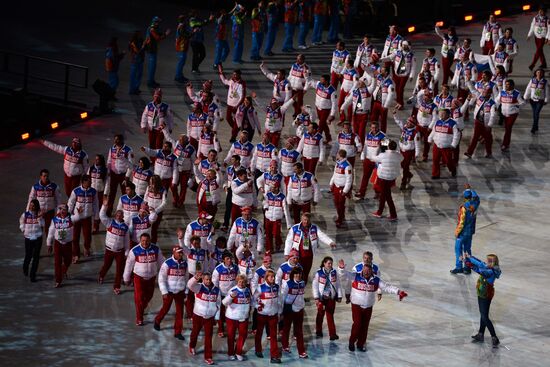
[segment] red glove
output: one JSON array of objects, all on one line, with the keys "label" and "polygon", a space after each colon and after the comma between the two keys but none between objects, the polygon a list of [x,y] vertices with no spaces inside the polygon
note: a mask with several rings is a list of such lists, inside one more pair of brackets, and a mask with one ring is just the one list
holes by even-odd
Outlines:
[{"label": "red glove", "polygon": [[467,267],[471,269],[474,267],[472,263],[469,261],[465,261],[466,268]]},{"label": "red glove", "polygon": [[398,294],[399,298],[399,302],[400,301],[404,300],[402,299],[408,296],[408,294],[404,291],[400,290]]}]

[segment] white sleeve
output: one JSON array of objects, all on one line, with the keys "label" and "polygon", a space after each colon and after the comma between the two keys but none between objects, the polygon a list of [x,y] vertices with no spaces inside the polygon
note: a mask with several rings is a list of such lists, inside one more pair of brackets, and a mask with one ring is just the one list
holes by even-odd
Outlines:
[{"label": "white sleeve", "polygon": [[54,143],[47,140],[43,140],[42,142],[44,146],[57,153],[61,154],[65,154],[65,152],[68,147],[66,146],[62,146]]},{"label": "white sleeve", "polygon": [[317,300],[320,298],[319,291],[319,279],[318,272],[315,272],[315,274],[312,283],[312,289],[313,297],[316,301]]},{"label": "white sleeve", "polygon": [[135,256],[133,252],[134,251],[130,251],[127,258],[124,271],[124,275],[123,276],[124,282],[129,282],[131,274],[133,271],[135,263]]},{"label": "white sleeve", "polygon": [[168,283],[167,279],[168,267],[165,262],[163,263],[158,274],[158,281],[159,289],[162,295],[169,293],[168,290]]}]

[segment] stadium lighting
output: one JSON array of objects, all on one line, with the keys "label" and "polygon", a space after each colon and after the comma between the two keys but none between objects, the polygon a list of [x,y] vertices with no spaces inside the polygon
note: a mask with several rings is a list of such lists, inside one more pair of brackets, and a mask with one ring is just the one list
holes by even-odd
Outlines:
[{"label": "stadium lighting", "polygon": [[53,129],[57,129],[59,127],[59,123],[58,122],[55,122],[51,123],[51,128]]},{"label": "stadium lighting", "polygon": [[531,9],[531,5],[527,4],[525,5],[523,5],[522,8],[523,11],[529,11]]},{"label": "stadium lighting", "polygon": [[412,33],[416,30],[415,26],[411,26],[407,28],[408,32],[408,33]]},{"label": "stadium lighting", "polygon": [[435,25],[438,27],[442,27],[444,26],[444,22],[442,21],[438,21]]},{"label": "stadium lighting", "polygon": [[465,21],[472,21],[473,19],[473,15],[466,15],[464,18]]},{"label": "stadium lighting", "polygon": [[495,10],[494,13],[495,16],[499,16],[503,13],[502,12],[499,8],[498,10]]},{"label": "stadium lighting", "polygon": [[87,112],[83,112],[80,114],[80,118],[82,119],[86,119],[88,117],[88,113]]},{"label": "stadium lighting", "polygon": [[21,139],[24,140],[28,140],[30,138],[30,134],[28,133],[24,133],[21,135]]}]

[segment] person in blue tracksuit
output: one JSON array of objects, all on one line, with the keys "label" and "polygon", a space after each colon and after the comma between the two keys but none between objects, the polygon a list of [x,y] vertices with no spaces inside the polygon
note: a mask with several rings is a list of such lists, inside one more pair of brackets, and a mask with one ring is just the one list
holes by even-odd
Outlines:
[{"label": "person in blue tracksuit", "polygon": [[329,0],[329,22],[328,43],[336,43],[339,39],[338,37],[340,25],[339,4],[339,0]]},{"label": "person in blue tracksuit", "polygon": [[326,22],[326,18],[328,10],[327,0],[313,0],[313,17],[314,21],[313,32],[311,40],[313,45],[320,45],[323,43],[322,39],[322,35],[325,22]]},{"label": "person in blue tracksuit", "polygon": [[494,284],[496,279],[500,278],[501,272],[497,255],[493,254],[487,255],[487,262],[483,262],[475,257],[465,254],[465,265],[475,271],[480,275],[476,285],[480,315],[480,325],[478,333],[472,336],[472,342],[483,342],[485,329],[488,329],[492,338],[492,345],[495,349],[500,343],[495,331],[493,323],[489,318],[489,313],[491,302],[494,296]]},{"label": "person in blue tracksuit", "polygon": [[283,43],[282,52],[291,52],[296,50],[293,47],[293,41],[297,18],[297,8],[298,0],[286,0],[284,6],[284,21],[285,35]]},{"label": "person in blue tracksuit", "polygon": [[311,0],[300,0],[298,4],[298,20],[299,24],[298,43],[298,48],[304,50],[302,49],[307,49],[306,40],[307,35],[309,31],[311,21],[312,13],[312,5]]},{"label": "person in blue tracksuit", "polygon": [[108,83],[111,88],[115,93],[117,89],[119,84],[119,80],[118,73],[120,62],[123,58],[126,52],[119,52],[118,43],[117,37],[112,37],[109,43],[105,53],[105,69],[108,75]]},{"label": "person in blue tracksuit", "polygon": [[463,273],[470,274],[471,272],[469,268],[463,266],[464,259],[464,255],[467,254],[471,255],[472,238],[475,231],[477,210],[480,203],[480,199],[476,192],[467,185],[463,194],[464,202],[459,208],[457,225],[455,229],[455,268],[450,271],[453,274]]},{"label": "person in blue tracksuit", "polygon": [[178,23],[176,31],[176,36],[175,45],[177,60],[175,75],[174,80],[180,83],[185,83],[189,80],[183,76],[183,70],[187,57],[189,47],[190,35],[190,31],[189,24],[186,17],[184,15],[180,15],[177,19]]},{"label": "person in blue tracksuit", "polygon": [[263,0],[259,2],[257,7],[252,10],[251,18],[252,38],[252,47],[250,53],[250,59],[254,61],[258,61],[262,59],[260,55],[260,52],[266,30],[267,17],[266,16],[264,1]]},{"label": "person in blue tracksuit", "polygon": [[148,58],[148,78],[147,83],[148,87],[152,88],[156,88],[160,87],[160,84],[156,82],[155,77],[157,61],[157,57],[158,47],[159,42],[167,37],[171,32],[169,28],[164,32],[160,32],[159,26],[161,19],[155,15],[152,20],[151,24],[148,28],[146,33],[145,42],[145,48]]},{"label": "person in blue tracksuit", "polygon": [[246,14],[245,9],[241,4],[237,4],[231,12],[232,14],[231,18],[232,22],[232,34],[234,45],[232,61],[235,63],[241,64],[245,61],[242,60],[244,37],[244,22]]},{"label": "person in blue tracksuit", "polygon": [[128,46],[130,58],[130,71],[129,94],[133,95],[137,95],[141,93],[140,87],[143,74],[144,56],[144,41],[143,36],[141,31],[135,31],[130,41]]},{"label": "person in blue tracksuit", "polygon": [[222,9],[219,14],[216,20],[215,50],[215,54],[213,68],[214,70],[218,70],[218,66],[225,62],[228,56],[230,51],[229,44],[227,40],[227,26],[228,16],[225,10]]},{"label": "person in blue tracksuit", "polygon": [[270,1],[267,6],[266,12],[267,16],[267,29],[266,40],[264,50],[264,55],[273,56],[274,54],[272,51],[273,46],[275,41],[278,28],[278,23],[279,13],[276,1]]}]

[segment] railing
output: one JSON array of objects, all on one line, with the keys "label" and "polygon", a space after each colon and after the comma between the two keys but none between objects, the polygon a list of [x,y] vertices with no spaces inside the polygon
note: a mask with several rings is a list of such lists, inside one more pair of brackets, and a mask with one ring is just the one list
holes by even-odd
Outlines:
[{"label": "railing", "polygon": [[[23,81],[22,88],[24,92],[29,92],[29,83],[34,80],[43,82],[63,85],[63,104],[72,103],[69,99],[69,87],[88,89],[88,67],[45,58],[22,54],[4,50],[0,50],[0,56],[3,61],[2,72],[22,77]],[[74,75],[81,76],[76,80],[72,80]],[[51,96],[49,94],[44,96]]]}]

